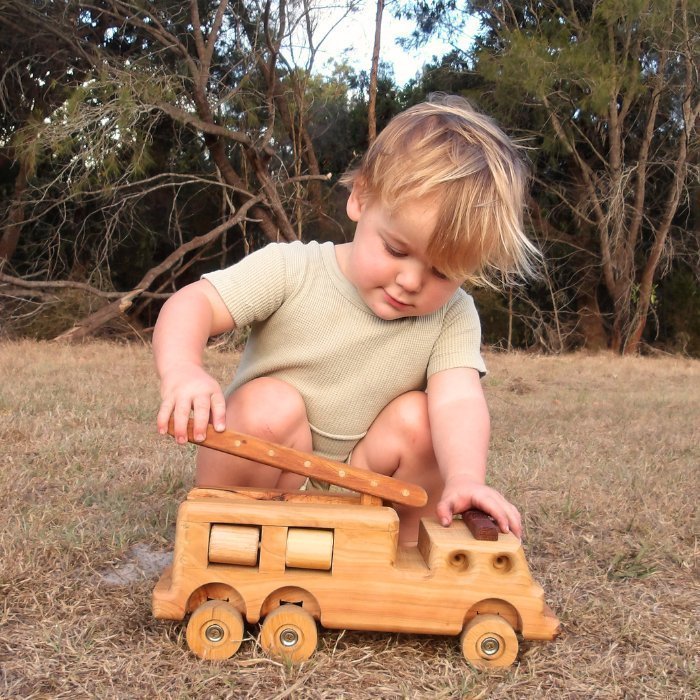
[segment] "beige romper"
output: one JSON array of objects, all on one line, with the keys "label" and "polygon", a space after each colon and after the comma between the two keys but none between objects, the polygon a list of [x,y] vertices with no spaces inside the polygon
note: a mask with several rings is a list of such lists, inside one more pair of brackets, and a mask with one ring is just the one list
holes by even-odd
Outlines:
[{"label": "beige romper", "polygon": [[256,377],[271,376],[286,381],[300,392],[305,402],[312,433],[314,453],[344,462],[381,410],[395,398],[410,390],[425,390],[430,374],[456,367],[473,367],[483,374],[486,370],[480,353],[480,323],[472,298],[460,288],[445,306],[430,315],[386,321],[375,316],[339,268],[332,243],[296,242],[267,245],[229,268],[202,276],[218,290],[238,328],[251,325],[251,332],[234,379],[227,389],[227,394]]}]

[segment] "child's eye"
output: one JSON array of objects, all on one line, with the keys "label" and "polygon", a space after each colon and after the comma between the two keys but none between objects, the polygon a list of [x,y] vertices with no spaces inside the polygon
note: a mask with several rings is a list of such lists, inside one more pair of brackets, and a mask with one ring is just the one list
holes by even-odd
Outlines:
[{"label": "child's eye", "polygon": [[394,248],[386,242],[384,242],[384,246],[386,250],[391,256],[399,258],[401,257],[405,257],[407,253],[404,253]]},{"label": "child's eye", "polygon": [[433,276],[441,280],[446,280],[448,279],[447,275],[444,274],[435,268],[432,268],[431,272],[432,272]]}]

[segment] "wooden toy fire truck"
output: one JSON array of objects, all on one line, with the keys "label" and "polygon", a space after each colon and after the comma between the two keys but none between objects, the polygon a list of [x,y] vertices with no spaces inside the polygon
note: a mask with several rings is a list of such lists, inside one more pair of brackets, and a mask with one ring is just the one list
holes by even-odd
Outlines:
[{"label": "wooden toy fire truck", "polygon": [[512,665],[518,653],[518,633],[526,640],[553,640],[559,632],[559,621],[545,602],[543,589],[532,579],[520,541],[511,534],[502,534],[485,514],[471,510],[444,528],[433,518],[422,518],[417,548],[398,546],[398,515],[382,501],[422,506],[428,497],[420,487],[236,433],[217,433],[210,427],[203,445],[350,489],[358,493],[290,492],[244,488],[233,490],[194,488],[179,508],[173,564],[165,570],[152,593],[155,618],[181,620],[189,614],[186,637],[191,651],[205,659],[225,659],[236,653],[244,637],[244,626],[262,621],[259,641],[268,654],[298,663],[308,659],[316,647],[318,622],[325,628],[450,635],[459,636],[464,657],[479,669]]}]

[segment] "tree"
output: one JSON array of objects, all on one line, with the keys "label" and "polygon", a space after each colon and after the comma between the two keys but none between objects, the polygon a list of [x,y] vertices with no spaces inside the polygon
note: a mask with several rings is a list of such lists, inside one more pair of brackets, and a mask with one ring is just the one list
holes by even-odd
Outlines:
[{"label": "tree", "polygon": [[380,56],[381,38],[381,33],[384,5],[384,0],[376,0],[376,6],[375,29],[370,76],[368,107],[368,143],[371,145],[376,138],[377,134],[376,105],[378,76]]},{"label": "tree", "polygon": [[533,213],[540,230],[561,240],[570,239],[585,256],[576,256],[582,269],[588,269],[577,288],[580,306],[593,315],[599,310],[596,289],[600,283],[610,314],[610,346],[617,352],[634,353],[639,347],[652,303],[656,281],[673,253],[672,238],[683,231],[689,183],[697,178],[697,169],[691,165],[691,152],[697,148],[697,124],[700,111],[700,92],[698,88],[699,4],[694,0],[661,3],[604,1],[582,3],[546,2],[531,3],[473,2],[469,7],[478,12],[488,30],[474,52],[477,70],[492,83],[495,102],[522,105],[521,110],[537,123],[541,131],[529,134],[543,154],[537,161],[537,186],[544,190]]},{"label": "tree", "polygon": [[[132,280],[134,286],[78,323],[66,336],[79,339],[138,299],[171,289],[178,275],[215,242],[224,241],[226,231],[235,230],[245,247],[257,235],[269,240],[297,240],[309,211],[320,206],[320,174],[307,121],[312,102],[307,91],[316,44],[313,40],[315,10],[311,3],[296,4],[230,0],[190,0],[187,4],[170,0],[96,0],[92,2],[36,0],[28,13],[24,0],[3,0],[1,21],[6,28],[10,17],[23,19],[17,23],[17,42],[23,37],[59,34],[82,61],[80,77],[69,83],[57,75],[51,77],[64,88],[42,119],[31,120],[15,132],[18,158],[38,164],[27,212],[19,223],[32,231],[35,256],[24,255],[22,261],[44,276],[63,271],[98,282],[96,290],[110,294],[113,283],[109,269],[120,246],[138,229],[153,241],[147,245],[156,258]],[[290,52],[299,34],[306,37],[309,50],[305,68],[295,65]],[[165,204],[165,220],[155,221],[150,211],[156,198]],[[194,194],[204,194],[209,206],[191,214]],[[78,259],[84,271],[75,272]]]},{"label": "tree", "polygon": [[[556,1],[415,1],[404,10],[417,19],[416,42],[432,31],[447,33],[469,62],[469,69],[485,82],[475,90],[463,90],[528,144],[533,163],[532,223],[549,254],[546,281],[542,292],[554,301],[551,312],[560,332],[563,317],[576,315],[576,330],[591,339],[603,336],[616,352],[637,352],[653,305],[658,281],[689,243],[697,248],[697,229],[690,221],[688,190],[698,180],[697,127],[700,99],[698,88],[699,3],[695,0],[655,3],[644,0],[591,0],[579,3]],[[468,14],[478,14],[483,30],[472,47],[460,43],[459,30]]]},{"label": "tree", "polygon": [[[60,30],[65,18],[65,8],[59,3],[49,3],[33,0],[21,4],[5,0],[0,3],[0,26],[3,30],[0,63],[0,153],[7,184],[12,180],[12,193],[8,198],[3,218],[4,224],[0,232],[0,264],[11,260],[19,242],[25,213],[25,195],[36,163],[22,146],[19,133],[22,128],[41,121],[66,99],[70,92],[83,78],[87,64],[79,45]],[[40,12],[46,20],[46,30],[39,33],[27,31],[27,27]]]}]

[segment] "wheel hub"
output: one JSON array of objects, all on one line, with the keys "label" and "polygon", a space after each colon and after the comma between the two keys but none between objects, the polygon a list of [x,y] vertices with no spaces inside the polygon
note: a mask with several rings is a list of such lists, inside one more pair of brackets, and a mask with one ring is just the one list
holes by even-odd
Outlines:
[{"label": "wheel hub", "polygon": [[223,627],[217,623],[213,623],[208,626],[205,631],[205,636],[208,641],[212,643],[217,643],[223,640],[225,633]]},{"label": "wheel hub", "polygon": [[501,645],[499,639],[493,636],[488,636],[483,638],[480,644],[480,648],[482,653],[487,657],[491,657],[495,655],[499,652]]},{"label": "wheel hub", "polygon": [[297,631],[292,628],[288,627],[283,629],[280,633],[279,638],[282,646],[289,648],[294,646],[298,643],[299,639],[299,635]]}]

